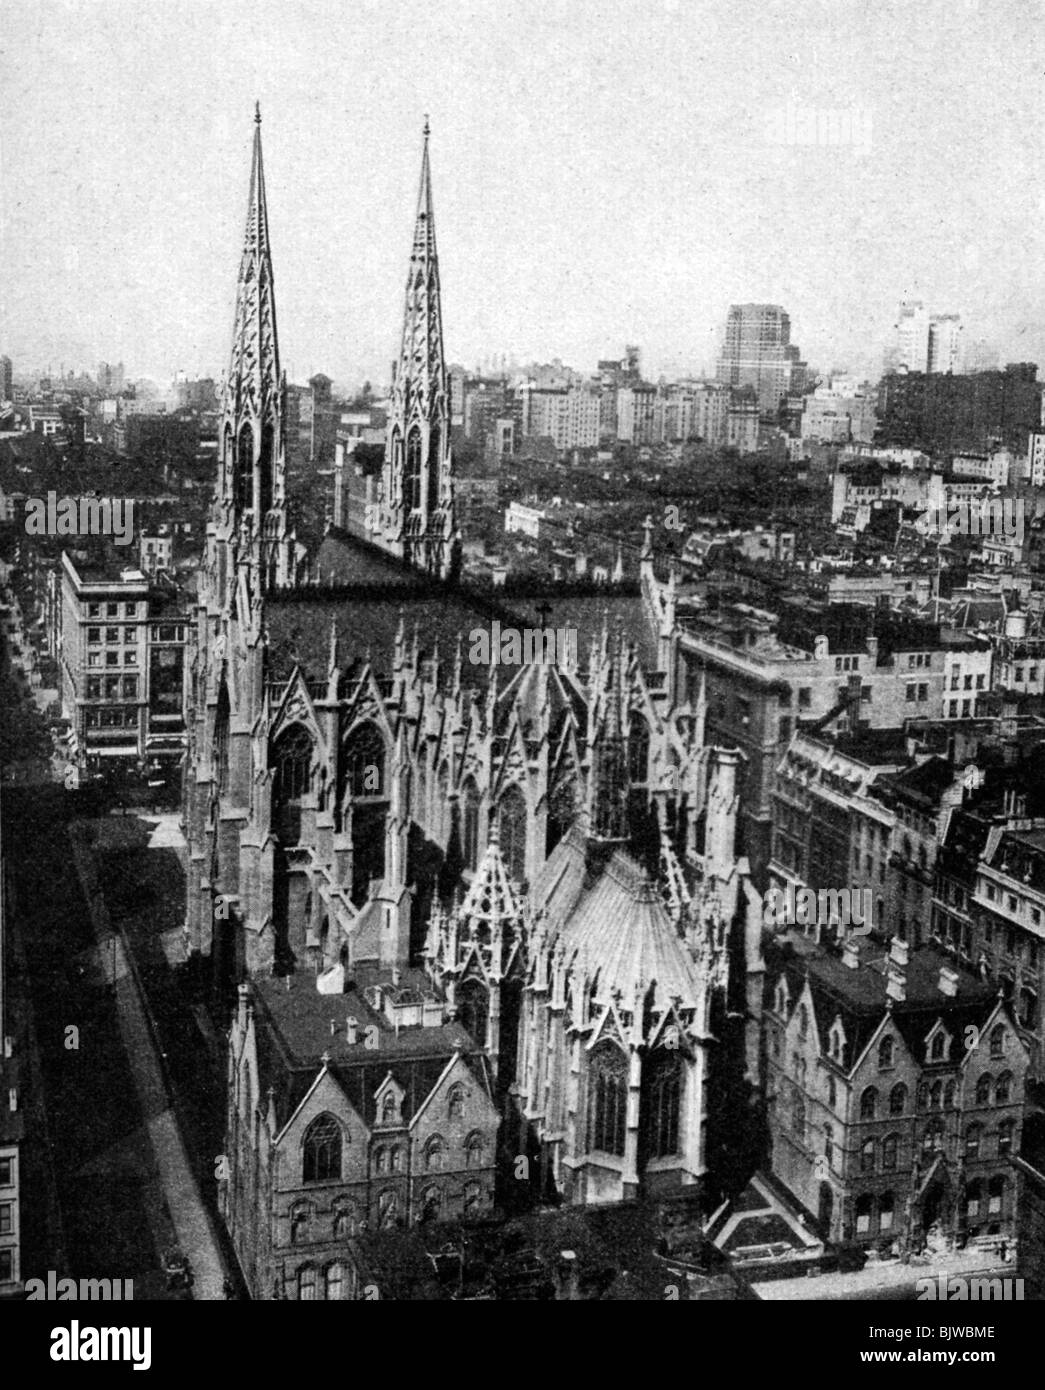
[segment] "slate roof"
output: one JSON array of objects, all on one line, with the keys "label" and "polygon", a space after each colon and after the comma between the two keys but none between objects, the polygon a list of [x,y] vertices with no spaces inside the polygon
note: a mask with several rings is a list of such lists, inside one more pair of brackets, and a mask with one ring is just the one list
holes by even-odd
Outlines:
[{"label": "slate roof", "polygon": [[[255,1034],[262,1094],[273,1086],[278,1124],[283,1127],[312,1086],[324,1053],[329,1054],[329,1070],[358,1114],[372,1127],[376,1117],[375,1093],[390,1072],[405,1093],[401,1114],[408,1124],[439,1079],[453,1055],[459,1052],[480,1085],[489,1093],[491,1089],[487,1065],[468,1032],[456,1021],[437,1027],[408,1027],[396,1032],[386,1017],[369,1006],[359,987],[341,995],[320,995],[308,975],[293,978],[289,991],[284,979],[270,978],[253,981],[250,994],[255,1008]],[[348,1044],[345,1023],[350,1015],[358,1021],[357,1042]],[[378,1048],[366,1047],[366,1028],[378,1028]],[[338,1029],[331,1033],[331,1019]]]},{"label": "slate roof", "polygon": [[[829,1051],[829,1031],[837,1015],[841,1017],[847,1040],[845,1056],[846,1071],[855,1064],[886,1013],[889,948],[869,938],[861,939],[861,963],[857,969],[844,965],[840,953],[817,944],[812,938],[789,937],[787,942],[769,948],[767,952],[767,1001],[772,1007],[772,996],[782,968],[787,977],[793,1007],[809,978],[821,1048],[826,1057]],[[968,1023],[983,1024],[996,1005],[997,989],[961,967],[950,955],[929,946],[912,952],[906,970],[906,1000],[892,1001],[891,1016],[913,1056],[924,1062],[924,1039],[937,1018],[943,1016],[950,1034],[961,1034]],[[946,965],[959,975],[956,996],[946,997],[938,988],[940,969]]]},{"label": "slate roof", "polygon": [[619,989],[625,1009],[633,1006],[637,991],[655,985],[659,1007],[666,1007],[671,999],[680,998],[682,1007],[697,1007],[701,992],[696,966],[672,923],[660,896],[646,874],[625,852],[617,848],[599,865],[588,852],[583,831],[574,826],[548,858],[534,891],[534,901],[544,906],[553,936],[561,939],[567,960],[585,964],[595,983],[597,1003],[607,1007]]}]

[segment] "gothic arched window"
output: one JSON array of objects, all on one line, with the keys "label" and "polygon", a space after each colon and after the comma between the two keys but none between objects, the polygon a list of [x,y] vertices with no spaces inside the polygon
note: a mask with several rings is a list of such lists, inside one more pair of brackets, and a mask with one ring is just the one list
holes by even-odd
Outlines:
[{"label": "gothic arched window", "polygon": [[472,977],[461,983],[456,992],[457,1016],[461,1025],[481,1048],[486,1045],[486,1038],[489,1003],[487,990],[481,981]]},{"label": "gothic arched window", "polygon": [[597,1044],[591,1055],[589,1069],[588,1148],[622,1156],[625,1150],[626,1111],[627,1105],[627,1060],[620,1048],[611,1042]]},{"label": "gothic arched window", "polygon": [[260,459],[259,464],[260,490],[260,509],[263,516],[273,506],[274,434],[271,425],[265,425],[262,430]]},{"label": "gothic arched window", "polygon": [[446,1145],[441,1136],[435,1135],[428,1140],[424,1150],[424,1166],[426,1171],[442,1171],[445,1161]]},{"label": "gothic arched window", "polygon": [[346,739],[343,748],[344,772],[344,784],[354,798],[379,797],[385,795],[385,742],[377,726],[368,721],[356,727]]},{"label": "gothic arched window", "polygon": [[894,1040],[890,1035],[881,1040],[878,1051],[878,1066],[881,1071],[892,1067],[894,1063]]},{"label": "gothic arched window", "polygon": [[889,1108],[890,1115],[902,1115],[906,1107],[907,1099],[907,1088],[903,1083],[899,1083],[892,1088],[890,1093]]},{"label": "gothic arched window", "polygon": [[328,1267],[325,1272],[325,1293],[327,1301],[338,1301],[342,1299],[342,1292],[344,1280],[343,1266],[336,1262]]},{"label": "gothic arched window", "polygon": [[237,448],[235,501],[237,506],[243,510],[253,508],[253,436],[251,427],[245,423],[239,433]]},{"label": "gothic arched window", "polygon": [[527,806],[524,794],[518,786],[510,785],[503,794],[498,806],[500,848],[509,876],[518,883],[523,883],[526,877]]},{"label": "gothic arched window", "polygon": [[629,778],[632,785],[645,785],[648,780],[650,741],[649,727],[644,717],[636,712],[632,714],[629,726]]},{"label": "gothic arched window", "polygon": [[675,1155],[679,1148],[679,1119],[682,1073],[682,1060],[677,1049],[658,1049],[649,1055],[643,1067],[643,1088],[646,1093],[646,1151],[650,1157],[664,1157]]},{"label": "gothic arched window", "polygon": [[984,1106],[991,1104],[991,1097],[993,1082],[993,1078],[988,1072],[980,1076],[977,1083],[975,1096],[977,1105]]},{"label": "gothic arched window", "polygon": [[305,1133],[303,1145],[303,1182],[308,1183],[340,1178],[342,1158],[342,1134],[340,1126],[333,1115],[326,1113],[314,1120]]},{"label": "gothic arched window", "polygon": [[468,1136],[465,1147],[466,1168],[482,1168],[484,1159],[484,1142],[482,1134],[477,1131]]},{"label": "gothic arched window", "polygon": [[474,779],[468,778],[464,783],[461,790],[461,806],[462,852],[465,865],[468,869],[475,870],[478,864],[479,848],[479,793]]},{"label": "gothic arched window", "polygon": [[316,1301],[316,1269],[311,1266],[305,1266],[298,1271],[298,1300],[303,1301]]},{"label": "gothic arched window", "polygon": [[421,1210],[418,1218],[421,1223],[433,1222],[438,1220],[442,1210],[442,1194],[440,1189],[434,1186],[426,1189],[422,1196]]},{"label": "gothic arched window", "polygon": [[429,442],[427,481],[427,511],[429,518],[435,513],[439,505],[440,461],[441,437],[439,427],[435,426],[430,433]]},{"label": "gothic arched window", "polygon": [[227,687],[223,681],[219,694],[215,723],[214,748],[214,771],[219,792],[223,793],[228,789],[229,773],[229,737],[230,705]]},{"label": "gothic arched window", "polygon": [[866,1087],[861,1096],[860,1107],[860,1119],[865,1120],[872,1120],[876,1118],[878,1098],[878,1093],[875,1087]]},{"label": "gothic arched window", "polygon": [[293,723],[279,735],[273,750],[273,758],[275,769],[272,787],[272,826],[284,847],[299,844],[301,831],[301,802],[309,789],[312,752],[312,740],[307,730],[301,723]]},{"label": "gothic arched window", "polygon": [[403,475],[403,498],[407,513],[419,508],[421,504],[421,437],[419,428],[415,425],[410,431],[407,439],[405,465]]},{"label": "gothic arched window", "polygon": [[464,1112],[464,1091],[462,1086],[454,1085],[450,1090],[448,1096],[448,1115],[450,1119],[457,1119],[462,1117]]}]

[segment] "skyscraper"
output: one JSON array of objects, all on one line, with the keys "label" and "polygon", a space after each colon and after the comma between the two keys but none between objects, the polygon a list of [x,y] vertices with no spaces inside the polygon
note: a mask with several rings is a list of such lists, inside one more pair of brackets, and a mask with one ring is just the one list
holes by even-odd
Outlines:
[{"label": "skyscraper", "polygon": [[775,413],[783,397],[791,388],[793,372],[800,353],[790,342],[790,317],[780,306],[768,304],[742,304],[729,306],[724,343],[717,374],[719,380],[735,387],[751,387],[755,392],[761,413]]},{"label": "skyscraper", "polygon": [[887,351],[884,365],[886,371],[926,372],[928,366],[929,350],[929,316],[924,304],[919,301],[905,301],[900,304],[896,322],[893,329],[893,339]]},{"label": "skyscraper", "polygon": [[928,372],[933,373],[960,373],[963,368],[963,333],[960,314],[932,315],[929,324],[928,347]]},{"label": "skyscraper", "polygon": [[7,355],[0,356],[0,400],[11,400],[13,395],[13,372],[12,361]]}]

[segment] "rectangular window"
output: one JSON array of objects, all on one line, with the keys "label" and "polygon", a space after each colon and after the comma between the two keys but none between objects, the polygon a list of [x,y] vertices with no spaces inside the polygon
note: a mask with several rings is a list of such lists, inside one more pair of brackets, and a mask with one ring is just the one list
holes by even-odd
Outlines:
[{"label": "rectangular window", "polygon": [[918,702],[927,702],[928,698],[928,685],[924,683],[920,683],[918,686],[917,696]]},{"label": "rectangular window", "polygon": [[101,627],[89,627],[87,631],[87,639],[89,643],[99,643],[101,640]]},{"label": "rectangular window", "polygon": [[960,686],[960,676],[958,671],[956,668],[952,674],[951,683],[951,690],[957,690]]},{"label": "rectangular window", "polygon": [[911,703],[915,702],[917,695],[917,686],[913,683],[906,684],[905,697],[906,702]]},{"label": "rectangular window", "polygon": [[981,674],[976,676],[976,689],[981,690],[985,688],[985,676]]},{"label": "rectangular window", "polygon": [[972,675],[966,675],[964,679],[964,690],[972,690]]},{"label": "rectangular window", "polygon": [[798,693],[798,702],[799,708],[808,709],[811,705],[811,688],[807,687],[801,687]]},{"label": "rectangular window", "polygon": [[9,1187],[13,1185],[13,1160],[9,1157],[0,1158],[0,1187]]},{"label": "rectangular window", "polygon": [[123,676],[123,698],[136,698],[138,686],[137,676]]},{"label": "rectangular window", "polygon": [[124,665],[133,666],[137,664],[137,652],[133,650],[126,650],[124,653]]},{"label": "rectangular window", "polygon": [[971,707],[970,709],[971,702],[967,700],[962,700],[962,717],[965,718],[970,717],[971,711]]},{"label": "rectangular window", "polygon": [[108,650],[105,654],[106,659],[105,663],[107,667],[114,667],[119,665],[119,652],[115,650]]},{"label": "rectangular window", "polygon": [[97,603],[89,603],[87,609],[88,617],[99,617],[101,614],[101,605]]},{"label": "rectangular window", "polygon": [[119,605],[116,603],[108,603],[106,607],[106,616],[111,618],[118,617]]},{"label": "rectangular window", "polygon": [[861,688],[861,700],[866,703],[870,703],[872,700],[872,687],[869,685],[863,685]]},{"label": "rectangular window", "polygon": [[119,686],[120,678],[117,676],[105,677],[105,699],[119,699]]},{"label": "rectangular window", "polygon": [[125,643],[132,643],[136,641],[136,629],[133,627],[125,627],[123,631],[123,639]]},{"label": "rectangular window", "polygon": [[949,714],[951,718],[958,718],[958,701],[953,700],[949,702]]},{"label": "rectangular window", "polygon": [[88,655],[88,667],[99,667],[101,664],[101,652],[90,652]]},{"label": "rectangular window", "polygon": [[12,1223],[13,1205],[10,1203],[4,1203],[0,1205],[0,1235],[10,1234],[12,1230]]},{"label": "rectangular window", "polygon": [[13,1250],[9,1249],[0,1249],[0,1283],[9,1282],[13,1279]]},{"label": "rectangular window", "polygon": [[87,699],[96,699],[101,698],[101,678],[96,677],[87,679]]},{"label": "rectangular window", "polygon": [[134,602],[129,602],[125,604],[124,612],[126,617],[132,618],[136,616],[137,606]]},{"label": "rectangular window", "polygon": [[107,627],[105,631],[106,635],[105,638],[106,642],[111,644],[119,642],[119,629],[116,627]]}]

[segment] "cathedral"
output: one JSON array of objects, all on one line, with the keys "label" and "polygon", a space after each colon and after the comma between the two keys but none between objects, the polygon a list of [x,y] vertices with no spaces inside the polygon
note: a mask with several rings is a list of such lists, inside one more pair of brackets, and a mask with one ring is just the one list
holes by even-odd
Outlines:
[{"label": "cathedral", "polygon": [[[577,634],[548,660],[476,663],[468,640],[478,630],[529,627],[546,593],[482,593],[462,581],[427,123],[381,481],[356,530],[331,527],[315,555],[305,554],[288,517],[285,474],[285,380],[280,364],[260,125],[257,117],[229,372],[223,387],[218,476],[195,612],[184,811],[189,856],[186,933],[231,1011],[225,1217],[258,1297],[343,1297],[337,1241],[361,1226],[376,1228],[488,1210],[500,1195],[496,1157],[527,1156],[536,1201],[607,1202],[704,1185],[727,1110],[756,1079],[762,974],[760,901],[734,848],[740,752],[705,746],[703,684],[683,663],[676,620],[677,574],[659,571],[649,522],[631,587],[551,594],[555,627]],[[373,487],[374,480],[341,476],[340,488]]]}]

